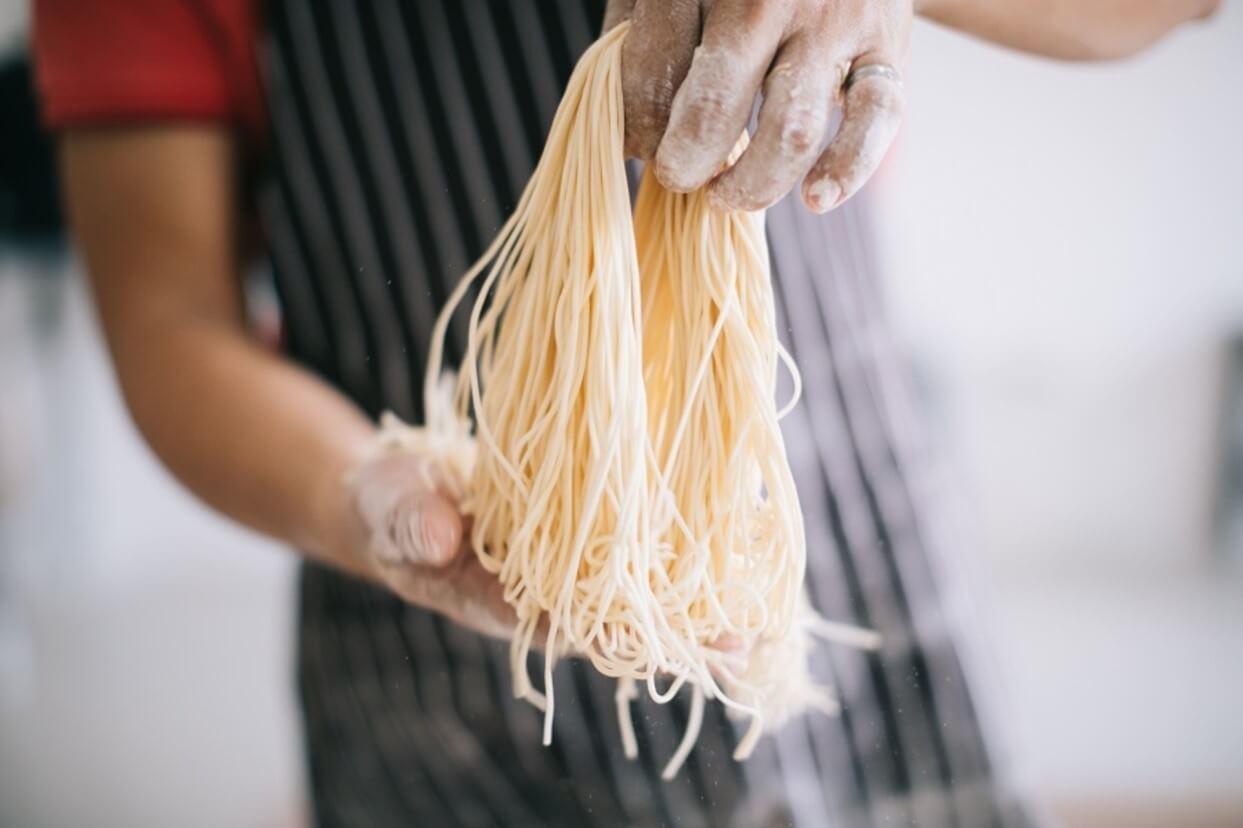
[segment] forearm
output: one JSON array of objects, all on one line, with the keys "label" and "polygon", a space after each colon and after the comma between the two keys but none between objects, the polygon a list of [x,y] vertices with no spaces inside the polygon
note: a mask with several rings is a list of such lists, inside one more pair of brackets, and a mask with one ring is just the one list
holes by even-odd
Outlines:
[{"label": "forearm", "polygon": [[377,583],[405,599],[480,632],[507,637],[516,621],[497,581],[464,546],[459,507],[436,486],[435,457],[395,446],[373,451],[376,429],[346,397],[296,366],[261,348],[246,332],[239,288],[237,159],[232,132],[220,124],[153,124],[70,130],[61,136],[61,163],[69,216],[94,287],[96,303],[127,405],[143,436],[171,471],[202,500],[236,520],[289,543],[311,557]]},{"label": "forearm", "polygon": [[220,127],[160,126],[73,131],[61,139],[62,168],[70,217],[94,285],[96,302],[127,404],[143,436],[176,477],[204,501],[242,523],[296,546],[308,554],[358,574],[367,574],[356,512],[343,479],[373,432],[369,422],[344,397],[315,378],[261,348],[247,335],[237,274],[239,270],[234,149],[230,135]]},{"label": "forearm", "polygon": [[248,340],[243,333],[213,320],[169,319],[133,320],[109,336],[127,404],[145,439],[173,474],[203,501],[239,522],[293,545],[305,554],[362,576],[371,575],[363,553],[364,532],[347,494],[344,477],[361,456],[374,430],[354,405],[320,381]]},{"label": "forearm", "polygon": [[1219,0],[916,0],[916,11],[923,17],[975,36],[1018,50],[1060,59],[1077,60],[1115,59],[1131,55],[1150,45],[1180,23],[1210,15],[1219,6]]}]

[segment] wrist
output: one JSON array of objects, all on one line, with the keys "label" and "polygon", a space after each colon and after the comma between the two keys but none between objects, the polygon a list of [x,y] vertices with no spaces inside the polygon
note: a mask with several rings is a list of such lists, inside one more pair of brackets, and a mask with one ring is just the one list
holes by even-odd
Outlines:
[{"label": "wrist", "polygon": [[350,475],[365,460],[366,444],[361,442],[334,461],[324,465],[312,485],[311,512],[308,524],[311,536],[306,540],[306,547],[317,559],[353,575],[374,581],[378,579],[378,573],[368,552],[369,531],[359,511]]}]

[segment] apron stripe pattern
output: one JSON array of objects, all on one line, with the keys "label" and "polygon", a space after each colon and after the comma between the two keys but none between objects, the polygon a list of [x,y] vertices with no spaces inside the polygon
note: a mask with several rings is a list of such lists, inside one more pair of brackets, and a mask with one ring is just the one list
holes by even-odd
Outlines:
[{"label": "apron stripe pattern", "polygon": [[[555,675],[558,711],[551,748],[540,745],[540,713],[511,697],[507,645],[482,639],[383,592],[312,564],[303,568],[298,666],[313,803],[320,826],[841,826],[1024,826],[1035,822],[1015,791],[969,670],[960,590],[939,550],[947,542],[935,521],[928,461],[884,320],[864,195],[826,217],[811,216],[789,198],[771,209],[768,223],[780,322],[806,380],[804,400],[784,424],[788,446],[806,516],[811,600],[825,615],[877,628],[886,644],[878,654],[822,647],[815,668],[844,702],[841,717],[808,716],[764,740],[752,759],[740,765],[730,758],[738,733],[716,704],[706,711],[703,736],[677,780],[660,782],[660,764],[675,748],[687,719],[687,704],[637,703],[638,761],[623,758],[613,709],[613,683],[579,662],[564,662]],[[342,390],[373,416],[386,409],[412,420],[421,409],[421,379],[432,321],[456,280],[494,234],[522,192],[574,61],[598,31],[604,0],[279,0],[269,3],[262,58],[272,123],[272,174],[258,197],[285,317],[289,355]],[[464,331],[457,323],[449,357],[456,360]]]}]

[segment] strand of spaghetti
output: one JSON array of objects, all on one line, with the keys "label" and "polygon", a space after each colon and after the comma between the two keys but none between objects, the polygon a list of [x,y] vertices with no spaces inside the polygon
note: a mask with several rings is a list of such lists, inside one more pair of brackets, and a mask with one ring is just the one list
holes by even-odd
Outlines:
[{"label": "strand of spaghetti", "polygon": [[[586,657],[599,672],[617,678],[618,723],[627,756],[638,751],[630,707],[642,680],[652,701],[666,704],[685,689],[692,694],[687,729],[663,773],[672,777],[693,749],[709,698],[751,721],[735,755],[748,755],[762,731],[807,708],[829,709],[832,699],[813,681],[806,662],[813,633],[864,646],[873,639],[851,628],[818,622],[801,594],[806,558],[803,522],[779,424],[801,395],[802,377],[779,339],[762,214],[718,214],[701,193],[671,194],[645,173],[633,211],[623,163],[622,24],[589,48],[571,75],[534,173],[495,240],[452,292],[434,327],[425,383],[426,426],[392,438],[439,453],[471,522],[469,542],[483,567],[497,577],[519,620],[509,649],[515,694],[544,709],[544,743],[551,741],[555,711],[554,672],[561,649]],[[450,320],[467,303],[465,348],[451,394],[438,390]],[[547,629],[542,692],[534,687],[527,665],[540,629]],[[781,366],[792,375],[793,397],[779,409],[774,396]],[[748,657],[736,663],[715,647],[723,635],[739,639]]]},{"label": "strand of spaghetti", "polygon": [[677,749],[666,765],[661,775],[663,780],[667,781],[672,780],[683,765],[694,746],[702,727],[704,708],[704,692],[698,687],[692,688],[691,704],[686,731]]}]

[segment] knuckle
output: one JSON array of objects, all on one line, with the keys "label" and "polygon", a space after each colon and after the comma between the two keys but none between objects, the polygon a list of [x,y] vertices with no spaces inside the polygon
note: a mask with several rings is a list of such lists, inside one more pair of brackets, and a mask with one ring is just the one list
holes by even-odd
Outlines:
[{"label": "knuckle", "polygon": [[724,122],[732,108],[731,96],[724,88],[714,85],[704,85],[695,90],[688,102],[688,125],[694,133],[701,134],[715,129],[717,125]]},{"label": "knuckle", "polygon": [[780,143],[780,148],[783,154],[802,157],[808,155],[817,149],[821,136],[819,119],[808,110],[794,110],[787,118],[782,127]]},{"label": "knuckle", "polygon": [[864,112],[882,112],[901,113],[904,105],[904,97],[900,88],[892,81],[882,78],[864,78],[851,88],[847,101],[854,109]]},{"label": "knuckle", "polygon": [[791,4],[782,0],[752,0],[737,4],[736,21],[740,30],[744,32],[752,32],[758,28],[779,26],[791,12]]},{"label": "knuckle", "polygon": [[701,46],[696,49],[693,60],[692,76],[684,87],[688,108],[695,110],[708,123],[715,124],[732,115],[742,99],[738,91],[746,86],[737,55],[729,50],[707,46]]},{"label": "knuckle", "polygon": [[772,200],[747,188],[723,182],[717,182],[710,187],[709,192],[710,203],[718,210],[727,211],[743,211],[752,212],[766,208]]},{"label": "knuckle", "polygon": [[742,27],[753,27],[766,21],[774,4],[763,0],[755,0],[738,4],[737,21]]}]

